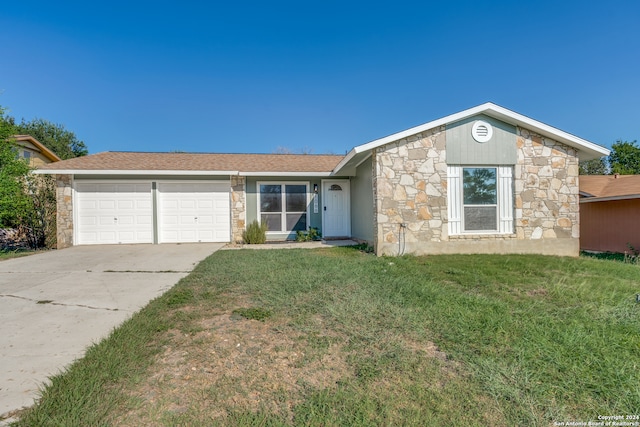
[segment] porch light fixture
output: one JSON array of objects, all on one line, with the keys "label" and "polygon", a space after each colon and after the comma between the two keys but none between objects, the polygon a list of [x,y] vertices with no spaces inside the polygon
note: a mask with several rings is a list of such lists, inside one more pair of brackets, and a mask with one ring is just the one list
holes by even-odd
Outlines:
[{"label": "porch light fixture", "polygon": [[315,194],[318,194],[318,185],[316,184],[313,185],[313,190]]}]

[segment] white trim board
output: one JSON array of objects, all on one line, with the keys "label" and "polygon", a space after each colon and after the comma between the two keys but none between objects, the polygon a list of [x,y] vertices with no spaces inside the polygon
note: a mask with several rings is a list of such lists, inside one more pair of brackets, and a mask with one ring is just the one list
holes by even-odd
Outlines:
[{"label": "white trim board", "polygon": [[583,139],[564,131],[492,103],[488,102],[478,106],[434,120],[370,142],[354,147],[333,171],[334,175],[338,175],[341,169],[345,167],[356,155],[404,138],[441,126],[459,121],[472,116],[483,114],[510,124],[528,129],[575,148],[582,153],[581,161],[609,155],[610,151],[604,147]]}]

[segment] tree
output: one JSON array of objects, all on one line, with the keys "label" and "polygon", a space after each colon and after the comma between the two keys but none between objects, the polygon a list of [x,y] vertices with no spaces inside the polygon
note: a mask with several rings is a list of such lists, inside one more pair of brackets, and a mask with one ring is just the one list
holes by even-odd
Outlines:
[{"label": "tree", "polygon": [[16,128],[11,119],[5,116],[4,109],[0,106],[0,227],[17,229],[20,234],[31,248],[46,247],[52,247],[55,239],[55,215],[56,211],[55,184],[53,177],[47,176],[34,175],[27,161],[17,156],[17,147],[11,137],[16,134]]},{"label": "tree", "polygon": [[612,145],[612,149],[608,159],[611,171],[611,173],[616,173],[624,175],[636,174],[640,174],[640,147],[636,146],[636,141],[629,142],[627,141],[618,140]]},{"label": "tree", "polygon": [[582,175],[606,175],[608,171],[607,157],[601,157],[601,158],[580,162],[579,169],[579,173]]},{"label": "tree", "polygon": [[17,148],[11,138],[15,131],[15,129],[11,122],[4,119],[4,109],[0,106],[0,223],[0,227],[6,228],[18,226],[28,210],[28,199],[27,195],[24,191],[24,179],[30,170],[26,161],[17,157]]},{"label": "tree", "polygon": [[59,124],[55,124],[44,119],[37,118],[27,123],[23,118],[20,124],[15,125],[16,131],[19,134],[31,135],[61,158],[63,160],[75,157],[83,156],[88,154],[88,150],[84,142],[78,139],[74,132],[69,131],[65,129],[64,125]]}]

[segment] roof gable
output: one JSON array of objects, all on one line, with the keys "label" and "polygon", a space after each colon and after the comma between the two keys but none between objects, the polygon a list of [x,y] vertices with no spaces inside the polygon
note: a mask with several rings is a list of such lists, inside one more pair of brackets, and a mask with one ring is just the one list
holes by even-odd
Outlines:
[{"label": "roof gable", "polygon": [[46,147],[35,138],[29,135],[15,135],[11,137],[18,145],[23,145],[29,148],[35,147],[35,149],[52,162],[57,162],[62,160],[58,156]]},{"label": "roof gable", "polygon": [[488,102],[472,108],[434,120],[412,128],[354,147],[337,167],[335,171],[353,172],[356,166],[369,156],[370,150],[404,138],[441,126],[457,122],[473,116],[483,114],[511,125],[525,128],[577,149],[581,160],[587,160],[609,155],[609,150],[601,146],[551,126],[492,103]]}]

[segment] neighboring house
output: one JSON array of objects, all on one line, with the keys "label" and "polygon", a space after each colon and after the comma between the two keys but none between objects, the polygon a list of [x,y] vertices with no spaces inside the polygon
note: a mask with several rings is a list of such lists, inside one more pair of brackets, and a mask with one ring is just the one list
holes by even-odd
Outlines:
[{"label": "neighboring house", "polygon": [[619,175],[580,175],[580,246],[582,250],[604,252],[613,252],[622,253],[640,249],[640,175]]},{"label": "neighboring house", "polygon": [[58,156],[33,137],[29,135],[16,135],[12,137],[18,149],[18,156],[26,159],[29,161],[29,165],[33,167],[40,167],[46,164],[62,160]]},{"label": "neighboring house", "polygon": [[346,156],[251,154],[203,154],[107,152],[59,162],[42,168],[40,172],[56,174],[58,185],[58,248],[79,244],[193,242],[207,241],[240,242],[246,225],[256,219],[267,222],[269,240],[293,238],[296,231],[318,226],[324,238],[351,238],[372,243],[378,255],[449,253],[535,253],[577,256],[579,252],[579,215],[578,162],[607,155],[608,149],[491,103],[487,103],[353,148]]}]

